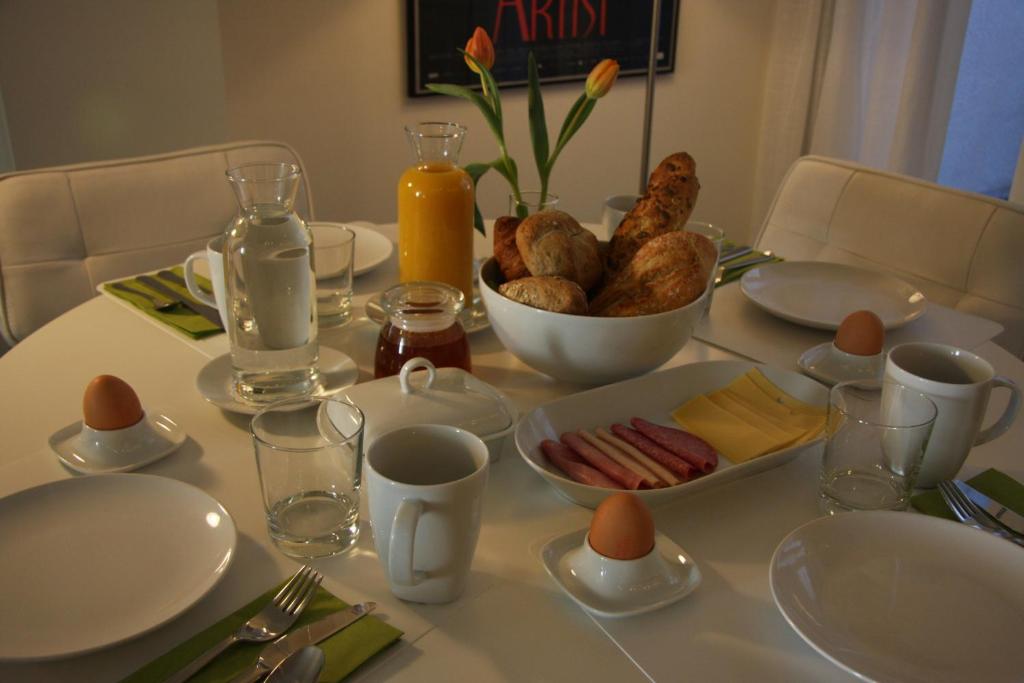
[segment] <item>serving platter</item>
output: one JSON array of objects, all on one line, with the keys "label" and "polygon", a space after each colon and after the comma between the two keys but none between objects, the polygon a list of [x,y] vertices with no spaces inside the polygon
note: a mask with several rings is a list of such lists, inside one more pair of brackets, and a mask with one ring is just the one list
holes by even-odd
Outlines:
[{"label": "serving platter", "polygon": [[835,664],[865,680],[939,683],[957,681],[1019,681],[1024,670],[1024,651],[1018,646],[1024,623],[1024,591],[1020,590],[1024,567],[1024,553],[1010,542],[955,522],[914,513],[877,511],[852,513],[815,519],[791,532],[774,551],[768,572],[773,599],[789,624],[812,647]]},{"label": "serving platter", "polygon": [[[711,361],[685,365],[564,397],[538,407],[522,418],[515,432],[515,443],[520,454],[529,466],[548,482],[562,496],[579,505],[593,509],[606,497],[618,490],[585,485],[569,479],[546,460],[539,445],[545,439],[557,440],[562,433],[607,426],[614,423],[628,424],[631,417],[640,417],[657,424],[676,426],[671,417],[671,412],[693,397],[723,388],[755,366],[778,387],[793,397],[812,405],[824,408],[828,400],[828,391],[824,386],[801,374],[746,361]],[[805,450],[820,445],[820,439],[769,453],[743,463],[732,463],[721,455],[715,471],[675,486],[633,491],[651,507],[664,504],[696,491],[718,485],[781,465]]]},{"label": "serving platter", "polygon": [[752,302],[771,314],[794,323],[824,330],[836,330],[847,315],[857,310],[870,310],[877,314],[887,330],[899,328],[924,314],[927,304],[924,294],[915,287],[891,275],[843,264],[812,261],[788,261],[761,266],[745,273],[740,281],[741,292]]}]

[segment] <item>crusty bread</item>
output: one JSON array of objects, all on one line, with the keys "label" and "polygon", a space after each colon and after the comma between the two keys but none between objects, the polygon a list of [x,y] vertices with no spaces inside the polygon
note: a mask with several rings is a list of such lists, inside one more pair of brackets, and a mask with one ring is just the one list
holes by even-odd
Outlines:
[{"label": "crusty bread", "polygon": [[529,276],[530,272],[523,261],[516,243],[516,231],[522,219],[510,216],[503,216],[496,219],[493,232],[494,244],[494,256],[501,271],[506,281],[510,281]]},{"label": "crusty bread", "polygon": [[567,279],[555,276],[530,276],[499,285],[499,292],[508,298],[532,307],[555,312],[579,315],[586,315],[588,310],[586,294],[578,284]]},{"label": "crusty bread", "polygon": [[598,248],[598,241],[595,235],[584,228],[568,214],[558,210],[549,210],[530,215],[522,220],[516,232],[516,244],[523,261],[532,276],[546,275],[563,277],[576,283],[586,292],[600,282],[603,276],[603,267]]},{"label": "crusty bread", "polygon": [[611,237],[606,263],[609,274],[613,275],[627,266],[641,246],[654,237],[682,228],[691,215],[700,187],[693,158],[684,151],[671,155],[663,160],[651,175],[646,193],[626,215]]},{"label": "crusty bread", "polygon": [[717,251],[712,241],[700,234],[679,230],[660,235],[649,240],[638,249],[629,264],[602,289],[590,304],[590,314],[601,316],[629,316],[653,314],[685,306],[699,298],[709,284],[710,277],[717,261]]}]

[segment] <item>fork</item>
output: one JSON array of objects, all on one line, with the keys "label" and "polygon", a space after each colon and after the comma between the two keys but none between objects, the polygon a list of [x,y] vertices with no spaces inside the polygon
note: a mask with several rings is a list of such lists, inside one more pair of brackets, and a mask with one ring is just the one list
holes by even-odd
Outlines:
[{"label": "fork", "polygon": [[1008,532],[995,522],[986,517],[984,511],[979,508],[950,481],[941,481],[938,485],[939,491],[948,507],[961,522],[978,529],[986,531],[1024,547],[1024,539]]},{"label": "fork", "polygon": [[167,679],[165,683],[184,683],[228,648],[239,642],[265,642],[276,638],[285,633],[297,620],[311,600],[323,578],[319,573],[308,566],[304,566],[295,573],[270,602],[236,631],[208,650],[174,675]]}]

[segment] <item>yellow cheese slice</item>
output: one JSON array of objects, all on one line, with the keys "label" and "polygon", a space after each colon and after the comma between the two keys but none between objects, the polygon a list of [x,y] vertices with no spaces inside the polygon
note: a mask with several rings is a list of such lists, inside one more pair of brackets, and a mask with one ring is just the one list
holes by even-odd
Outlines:
[{"label": "yellow cheese slice", "polygon": [[782,439],[772,437],[715,404],[704,395],[700,395],[692,399],[672,413],[673,418],[684,429],[698,436],[708,442],[725,457],[734,463],[745,462],[762,454],[776,450],[781,447]]},{"label": "yellow cheese slice", "polygon": [[784,447],[800,439],[805,433],[805,429],[782,423],[776,423],[746,406],[721,390],[707,395],[708,399],[716,405],[723,409],[772,438],[779,440]]},{"label": "yellow cheese slice", "polygon": [[783,405],[791,410],[813,415],[826,415],[826,409],[816,407],[794,398],[780,389],[773,383],[757,368],[753,368],[745,374],[756,386],[774,401]]},{"label": "yellow cheese slice", "polygon": [[737,392],[732,388],[736,383],[718,391],[760,415],[765,419],[780,427],[798,429],[802,432],[813,431],[819,431],[826,417],[792,411],[781,404],[773,401],[745,376],[736,381],[744,380],[752,390],[743,393]]}]

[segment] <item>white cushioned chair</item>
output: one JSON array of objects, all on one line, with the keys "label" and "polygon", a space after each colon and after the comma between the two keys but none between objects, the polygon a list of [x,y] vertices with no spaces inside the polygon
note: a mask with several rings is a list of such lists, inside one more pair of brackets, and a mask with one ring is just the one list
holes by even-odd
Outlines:
[{"label": "white cushioned chair", "polygon": [[997,321],[1006,329],[995,341],[1019,357],[1024,348],[1024,206],[840,160],[808,155],[797,160],[788,170],[758,235],[756,246],[761,249],[771,249],[786,259],[838,262],[891,273],[919,287],[931,301]]},{"label": "white cushioned chair", "polygon": [[[202,249],[211,237],[221,233],[236,212],[236,201],[224,174],[227,169],[247,162],[266,161],[303,164],[295,151],[285,143],[250,141],[182,150],[165,154],[34,170],[0,175],[0,339],[12,346],[51,319],[96,295],[96,286],[103,281],[182,262],[189,253]],[[313,219],[312,200],[303,168],[303,179],[296,205],[300,216]]]}]

